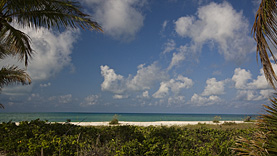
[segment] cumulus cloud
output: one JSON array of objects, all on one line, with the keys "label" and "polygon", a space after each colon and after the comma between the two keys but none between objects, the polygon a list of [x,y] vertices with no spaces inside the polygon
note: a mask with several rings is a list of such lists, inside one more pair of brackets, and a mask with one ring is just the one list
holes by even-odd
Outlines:
[{"label": "cumulus cloud", "polygon": [[219,4],[213,2],[205,6],[200,7],[197,13],[197,17],[192,16],[188,16],[180,17],[175,23],[175,29],[176,33],[182,37],[188,37],[192,39],[194,43],[201,47],[204,43],[209,42],[216,42],[219,48],[219,53],[223,55],[226,60],[244,61],[248,54],[254,51],[254,42],[250,36],[248,35],[249,31],[249,26],[248,22],[241,12],[237,12],[228,2],[224,2]]},{"label": "cumulus cloud", "polygon": [[178,94],[181,89],[189,88],[193,86],[193,81],[190,79],[181,75],[180,75],[175,79],[171,79],[168,81],[162,82],[160,83],[160,87],[157,92],[155,92],[152,96],[155,98],[162,98],[168,95],[170,90],[175,94]]},{"label": "cumulus cloud", "polygon": [[145,0],[141,1],[142,0],[83,0],[87,5],[89,7],[93,10],[93,15],[92,15],[100,24],[103,28],[105,33],[111,36],[116,39],[122,39],[126,41],[134,39],[136,33],[140,30],[143,25],[144,17],[143,13],[141,12],[141,8],[147,4]]},{"label": "cumulus cloud", "polygon": [[210,97],[205,97],[197,94],[195,93],[191,98],[191,103],[195,105],[196,106],[206,106],[215,104],[221,101],[222,101],[220,97],[214,95],[208,96]]},{"label": "cumulus cloud", "polygon": [[146,67],[144,64],[138,66],[138,69],[136,74],[133,78],[131,75],[128,79],[127,86],[128,89],[137,91],[142,90],[151,89],[149,88],[158,81],[160,81],[166,78],[166,73],[163,71],[161,69],[157,64],[158,63],[154,63]]},{"label": "cumulus cloud", "polygon": [[47,79],[55,74],[59,72],[66,66],[71,65],[71,59],[70,55],[72,52],[73,44],[76,40],[76,36],[78,36],[78,32],[74,32],[70,30],[66,30],[65,32],[59,33],[55,33],[48,30],[44,28],[41,28],[37,31],[30,29],[24,29],[23,31],[27,33],[32,39],[32,46],[36,53],[35,54],[27,70],[33,80],[43,80]]},{"label": "cumulus cloud", "polygon": [[251,76],[252,76],[251,72],[248,70],[249,71],[244,70],[246,69],[236,68],[234,72],[234,74],[232,78],[232,79],[235,83],[235,88],[238,89],[243,89],[247,88],[248,80],[251,80]]},{"label": "cumulus cloud", "polygon": [[216,78],[211,78],[207,80],[206,83],[207,85],[204,90],[202,94],[204,96],[217,95],[224,94],[224,81],[217,81]]},{"label": "cumulus cloud", "polygon": [[[253,82],[252,82],[248,84],[249,88],[258,89],[271,89],[271,88],[267,81],[266,80],[263,70],[264,69],[260,69],[260,75],[257,76],[257,79],[254,79]],[[275,65],[273,65],[273,67],[275,70],[277,66]],[[275,71],[277,71],[276,69]]]},{"label": "cumulus cloud", "polygon": [[124,82],[123,76],[116,74],[114,70],[109,68],[107,65],[99,67],[101,68],[101,74],[104,78],[104,80],[102,84],[101,85],[101,89],[104,91],[109,91],[115,93],[121,93],[125,91],[125,88],[122,86],[124,85],[123,80]]},{"label": "cumulus cloud", "polygon": [[98,95],[89,95],[91,96],[87,96],[84,100],[85,101],[81,103],[80,106],[84,107],[91,106],[97,104],[99,97]]},{"label": "cumulus cloud", "polygon": [[164,72],[160,69],[156,63],[154,63],[148,66],[143,65],[143,64],[138,66],[138,68],[137,72],[135,76],[129,75],[129,77],[125,79],[122,75],[116,74],[114,70],[105,65],[100,67],[101,69],[101,73],[104,78],[104,80],[102,84],[101,85],[102,91],[107,91],[120,95],[125,92],[128,91],[140,91],[150,89],[151,86],[160,81],[165,79],[167,77],[165,72]]},{"label": "cumulus cloud", "polygon": [[186,16],[184,17],[180,17],[175,23],[175,30],[177,33],[179,35],[183,37],[187,36],[189,35],[189,31],[192,29],[189,27],[193,26],[194,22],[195,22],[195,18],[194,17]]},{"label": "cumulus cloud", "polygon": [[[260,75],[258,75],[256,79],[253,79],[252,80],[250,71],[246,71],[245,69],[237,68],[236,68],[233,76],[232,79],[235,83],[235,88],[238,89],[236,99],[240,100],[253,101],[264,100],[270,97],[274,92],[274,90],[270,86],[266,80],[263,70],[264,69],[260,69]],[[277,65],[273,64],[272,63],[274,70],[276,70],[277,72]]]}]

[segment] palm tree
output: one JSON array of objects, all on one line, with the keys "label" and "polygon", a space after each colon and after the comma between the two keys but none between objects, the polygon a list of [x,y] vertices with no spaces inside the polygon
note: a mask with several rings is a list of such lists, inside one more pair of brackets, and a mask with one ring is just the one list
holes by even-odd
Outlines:
[{"label": "palm tree", "polygon": [[[3,59],[7,56],[16,56],[20,62],[24,60],[26,67],[28,64],[29,58],[31,58],[34,52],[30,45],[31,41],[29,36],[23,32],[17,29],[13,25],[14,23],[18,24],[24,27],[30,27],[34,28],[45,27],[49,29],[55,28],[61,31],[64,28],[76,28],[80,27],[83,29],[102,31],[101,26],[96,22],[91,20],[89,15],[82,12],[80,4],[76,1],[64,0],[1,0],[0,3],[0,59]],[[31,82],[30,76],[23,70],[18,68],[17,66],[3,67],[0,71],[0,92],[3,85],[8,85],[12,83],[30,84]],[[4,108],[2,104],[0,104],[0,108]]]},{"label": "palm tree", "polygon": [[84,29],[102,31],[101,27],[97,22],[90,20],[90,16],[80,11],[81,7],[79,3],[74,1],[64,0],[1,0],[0,5],[0,44],[0,50],[13,55],[18,55],[20,60],[25,60],[25,65],[29,64],[28,63],[28,58],[34,53],[30,45],[30,40],[29,36],[19,30],[16,29],[11,25],[13,22],[21,25],[24,27],[28,27],[39,28],[37,27],[56,28],[61,30],[61,28],[68,27],[75,28],[80,27]]},{"label": "palm tree", "polygon": [[275,49],[276,51],[277,45],[277,6],[276,8],[277,3],[276,0],[262,0],[258,10],[256,14],[255,21],[252,28],[253,37],[257,43],[257,56],[259,55],[267,81],[272,85],[275,90],[276,88],[277,77],[276,75],[271,64],[270,58],[269,56],[271,55],[275,63],[277,63],[276,57],[274,55],[273,49]]},{"label": "palm tree", "polygon": [[[253,36],[257,44],[257,53],[260,57],[264,72],[267,80],[276,91],[276,87],[277,77],[271,64],[271,59],[269,56],[271,55],[274,62],[277,63],[277,59],[274,55],[274,52],[277,48],[277,4],[276,0],[262,0],[256,15],[252,30]],[[258,131],[254,134],[254,138],[251,140],[241,137],[237,139],[237,147],[233,148],[237,155],[277,155],[277,94],[270,99],[272,105],[263,105],[266,112],[266,114],[262,114],[258,122]]]}]

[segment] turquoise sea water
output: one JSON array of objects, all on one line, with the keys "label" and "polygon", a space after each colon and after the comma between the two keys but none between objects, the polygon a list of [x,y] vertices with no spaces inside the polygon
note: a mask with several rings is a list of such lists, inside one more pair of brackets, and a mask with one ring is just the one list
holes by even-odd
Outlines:
[{"label": "turquoise sea water", "polygon": [[142,122],[165,121],[212,121],[215,116],[220,116],[222,121],[243,121],[247,116],[251,116],[253,120],[259,115],[251,114],[195,114],[177,114],[155,113],[78,113],[66,112],[59,113],[55,112],[47,113],[0,113],[0,122],[6,122],[11,121],[15,122],[26,121],[34,120],[39,118],[41,120],[47,120],[50,122],[64,122],[68,119],[71,119],[72,122],[92,122],[111,121],[114,115],[117,114],[119,121],[138,121]]}]

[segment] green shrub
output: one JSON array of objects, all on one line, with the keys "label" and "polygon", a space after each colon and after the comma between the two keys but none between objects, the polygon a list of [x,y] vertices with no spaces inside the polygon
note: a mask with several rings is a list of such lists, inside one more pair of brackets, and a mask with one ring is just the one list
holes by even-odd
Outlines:
[{"label": "green shrub", "polygon": [[219,116],[215,116],[213,120],[214,123],[219,123],[219,120],[222,118]]},{"label": "green shrub", "polygon": [[226,122],[226,121],[221,125],[236,125],[238,123],[232,122]]},{"label": "green shrub", "polygon": [[113,119],[108,123],[114,125],[115,124],[119,124],[118,117],[118,115],[116,113],[113,117]]}]

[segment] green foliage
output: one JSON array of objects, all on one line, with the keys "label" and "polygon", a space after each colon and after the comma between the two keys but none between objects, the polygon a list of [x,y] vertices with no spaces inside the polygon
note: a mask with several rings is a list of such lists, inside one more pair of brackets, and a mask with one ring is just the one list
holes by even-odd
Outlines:
[{"label": "green foliage", "polygon": [[118,117],[118,115],[116,113],[113,117],[113,119],[108,123],[114,125],[116,124],[119,124]]},{"label": "green foliage", "polygon": [[238,123],[232,122],[226,122],[226,121],[221,125],[236,125]]},{"label": "green foliage", "polygon": [[219,116],[215,116],[213,120],[214,123],[219,123],[219,120],[222,118]]},{"label": "green foliage", "polygon": [[214,125],[218,127],[210,128],[206,125],[198,125],[194,128],[190,127],[165,127],[163,126],[159,127],[151,126],[147,127],[129,126],[112,126],[90,127],[83,127],[69,124],[47,123],[38,119],[30,122],[24,121],[17,125],[11,122],[0,124],[0,153],[2,152],[8,155],[39,155],[43,152],[44,155],[125,155],[203,155],[232,155],[232,150],[229,148],[234,146],[236,137],[241,136],[251,139],[256,131],[255,128],[242,128],[234,127],[240,125],[233,125],[225,128]]}]

